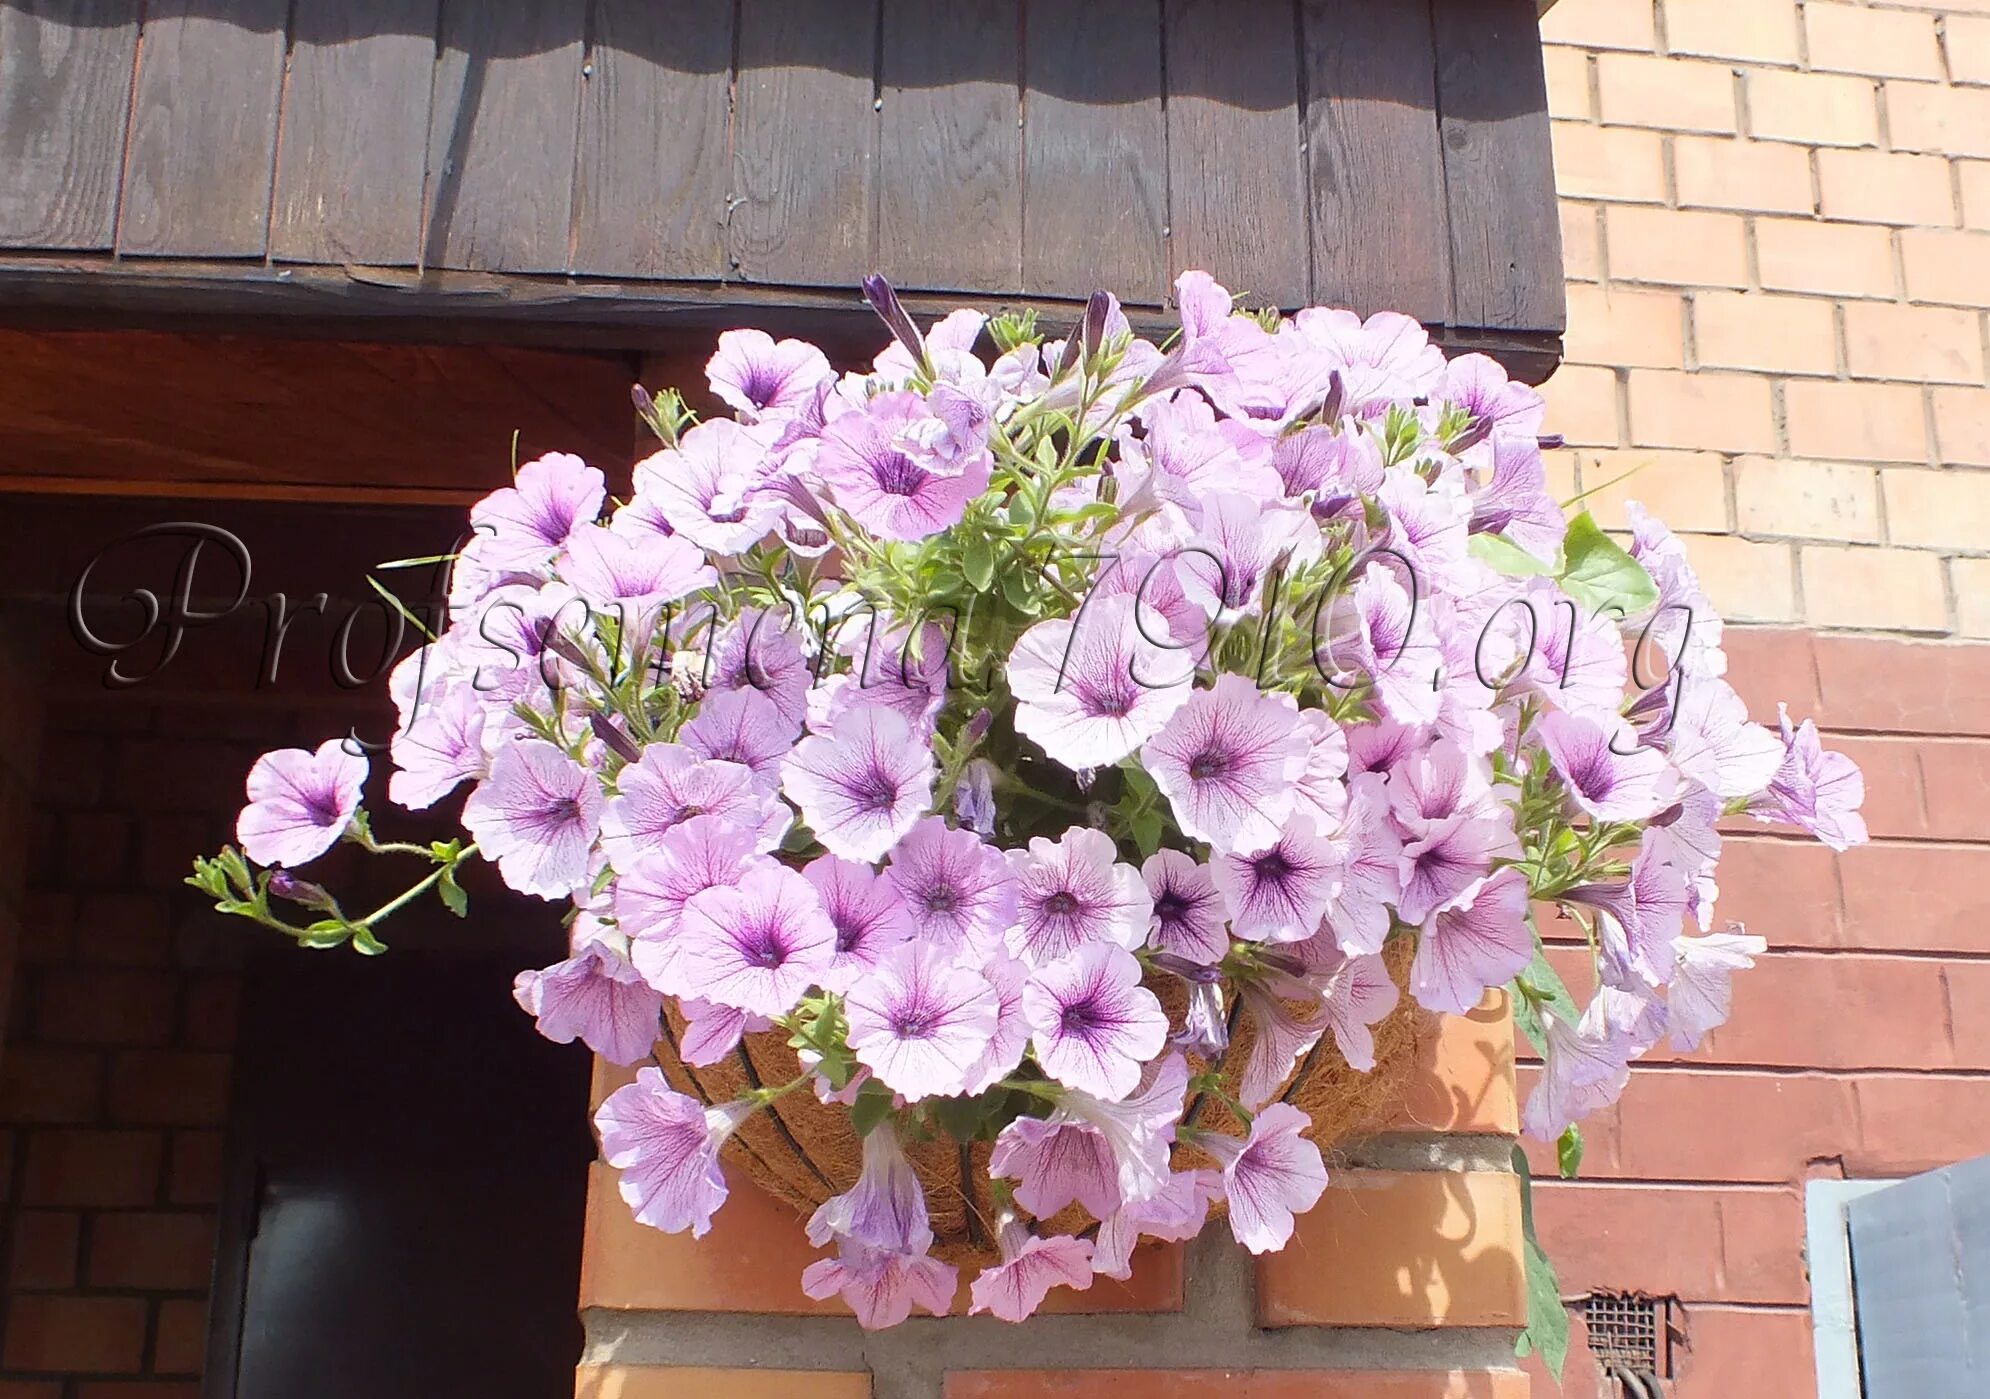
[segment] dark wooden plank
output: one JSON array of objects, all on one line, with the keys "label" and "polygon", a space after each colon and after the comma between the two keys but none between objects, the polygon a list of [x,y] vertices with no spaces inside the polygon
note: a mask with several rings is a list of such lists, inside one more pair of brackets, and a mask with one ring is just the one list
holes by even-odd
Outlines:
[{"label": "dark wooden plank", "polygon": [[120,252],[129,255],[206,256],[261,256],[266,250],[288,11],[288,0],[234,0],[219,9],[209,0],[151,0],[147,7],[135,91],[118,238]]},{"label": "dark wooden plank", "polygon": [[1024,286],[1027,292],[1080,298],[1103,286],[1128,302],[1158,304],[1167,297],[1166,207],[1166,137],[1161,97],[1161,35],[1156,0],[1029,0],[1025,26]]},{"label": "dark wooden plank", "polygon": [[550,272],[567,268],[587,0],[515,0],[502,4],[448,0],[443,9],[428,146],[427,230],[424,237],[425,265],[487,271]]},{"label": "dark wooden plank", "polygon": [[0,8],[0,246],[63,249],[109,248],[114,243],[118,195],[138,33],[140,0],[12,0]]},{"label": "dark wooden plank", "polygon": [[753,281],[854,287],[872,268],[879,121],[874,103],[878,0],[741,0],[730,247],[737,275]]},{"label": "dark wooden plank", "polygon": [[1492,328],[1559,332],[1565,325],[1565,294],[1542,57],[1534,0],[1434,0],[1439,105],[1452,246],[1454,316],[1461,322]]},{"label": "dark wooden plank", "polygon": [[295,9],[289,76],[285,91],[270,244],[278,260],[404,266],[420,262],[425,155],[435,63],[439,0],[370,0],[365,6],[303,5]]},{"label": "dark wooden plank", "polygon": [[1367,313],[1390,308],[1429,322],[1450,321],[1450,251],[1434,77],[1435,49],[1426,0],[1301,0],[1307,107],[1307,151],[1312,199],[1312,271],[1314,300]]},{"label": "dark wooden plank", "polygon": [[963,0],[942,6],[927,0],[884,0],[881,81],[883,105],[879,181],[879,269],[901,287],[1014,293],[1021,288],[1022,232],[1020,94],[1018,64],[1019,0]]},{"label": "dark wooden plank", "polygon": [[1168,0],[1165,13],[1170,245],[1174,271],[1204,269],[1252,304],[1293,308],[1306,304],[1309,291],[1308,219],[1300,111],[1295,0]]},{"label": "dark wooden plank", "polygon": [[575,205],[575,271],[592,275],[718,279],[726,274],[725,206],[730,176],[728,133],[734,0],[684,0],[666,7],[651,0],[593,0],[587,72],[583,90]]}]

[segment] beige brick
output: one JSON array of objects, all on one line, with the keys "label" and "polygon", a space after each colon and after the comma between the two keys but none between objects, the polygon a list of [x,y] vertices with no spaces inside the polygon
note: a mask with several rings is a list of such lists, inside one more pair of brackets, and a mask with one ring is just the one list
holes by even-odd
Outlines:
[{"label": "beige brick", "polygon": [[1984,381],[1982,333],[1977,312],[1956,309],[1864,302],[1845,307],[1847,366],[1852,376],[1975,384]]},{"label": "beige brick", "polygon": [[1676,293],[1607,286],[1577,285],[1568,287],[1568,327],[1565,338],[1566,358],[1575,364],[1680,368],[1684,366],[1684,298]]},{"label": "beige brick", "polygon": [[1581,50],[1559,47],[1543,48],[1544,69],[1551,117],[1585,120],[1593,115],[1590,97],[1589,68],[1588,55]]},{"label": "beige brick", "polygon": [[1732,452],[1769,452],[1776,450],[1770,384],[1766,378],[1748,375],[1633,369],[1629,374],[1629,418],[1632,445]]},{"label": "beige brick", "polygon": [[1949,628],[1942,562],[1935,554],[1903,549],[1807,545],[1799,551],[1805,620],[1814,625],[1943,632]]},{"label": "beige brick", "polygon": [[1934,152],[1945,155],[1990,156],[1990,91],[1932,84],[1891,81],[1884,84],[1891,142],[1898,149]]},{"label": "beige brick", "polygon": [[1896,287],[1890,236],[1885,229],[1813,221],[1764,218],[1755,220],[1753,227],[1760,280],[1764,288],[1852,296],[1892,297]]},{"label": "beige brick", "polygon": [[1913,385],[1794,380],[1784,386],[1785,412],[1790,452],[1803,457],[1873,461],[1917,462],[1926,460],[1927,447],[1922,389]]},{"label": "beige brick", "polygon": [[1877,475],[1873,467],[1782,458],[1744,457],[1735,462],[1736,509],[1739,526],[1744,533],[1850,541],[1876,541],[1880,538]]},{"label": "beige brick", "polygon": [[1962,221],[1968,228],[1990,229],[1990,161],[1959,161],[1955,163],[1961,192]]},{"label": "beige brick", "polygon": [[1947,162],[1937,156],[1863,150],[1819,150],[1817,156],[1821,212],[1829,219],[1890,224],[1951,226],[1955,223],[1954,204]]},{"label": "beige brick", "polygon": [[1945,44],[1950,78],[1954,83],[1990,85],[1990,17],[1950,16],[1945,25]]},{"label": "beige brick", "polygon": [[1540,388],[1547,401],[1547,431],[1560,433],[1569,443],[1580,446],[1615,446],[1619,439],[1616,372],[1612,369],[1565,364]]},{"label": "beige brick", "polygon": [[1769,212],[1810,214],[1814,207],[1808,152],[1788,144],[1680,135],[1674,139],[1674,168],[1680,205]]},{"label": "beige brick", "polygon": [[1746,73],[1750,130],[1757,137],[1821,146],[1870,146],[1878,142],[1878,114],[1874,85],[1867,79],[1843,75],[1801,73],[1762,69]]},{"label": "beige brick", "polygon": [[1704,291],[1694,296],[1694,339],[1698,362],[1704,366],[1808,374],[1833,374],[1837,372],[1836,332],[1832,303],[1820,299],[1769,294]]},{"label": "beige brick", "polygon": [[1972,559],[1956,558],[1949,563],[1952,590],[1955,600],[1958,633],[1966,637],[1981,639],[1990,638],[1990,559]]},{"label": "beige brick", "polygon": [[1552,7],[1540,20],[1543,43],[1550,45],[1570,45],[1601,49],[1623,49],[1649,52],[1656,46],[1653,0],[1618,0],[1607,5],[1574,3]]},{"label": "beige brick", "polygon": [[1606,244],[1612,278],[1689,285],[1744,287],[1748,281],[1744,221],[1735,215],[1626,206],[1609,210],[1606,216]]},{"label": "beige brick", "polygon": [[1576,450],[1571,448],[1545,450],[1542,454],[1549,493],[1556,501],[1567,501],[1579,493]]},{"label": "beige brick", "polygon": [[1572,280],[1596,281],[1602,277],[1602,243],[1599,212],[1595,206],[1562,200],[1559,206],[1563,259],[1565,275]]},{"label": "beige brick", "polygon": [[1620,201],[1663,203],[1666,197],[1661,139],[1659,133],[1629,128],[1611,128],[1558,120],[1550,125],[1558,192],[1564,196]]},{"label": "beige brick", "polygon": [[1894,544],[1959,550],[1982,554],[1990,553],[1990,472],[1961,469],[1902,469],[1883,472],[1888,538]]},{"label": "beige brick", "polygon": [[1798,21],[1793,0],[1665,0],[1667,47],[1671,53],[1792,64],[1798,59]]},{"label": "beige brick", "polygon": [[1990,233],[1942,229],[1905,229],[1900,236],[1907,295],[1914,301],[1938,302],[1990,308]]},{"label": "beige brick", "polygon": [[1602,54],[1597,61],[1601,118],[1604,122],[1680,130],[1731,132],[1736,129],[1733,71],[1725,65],[1630,54]]},{"label": "beige brick", "polygon": [[1809,65],[1812,69],[1885,77],[1940,79],[1942,75],[1941,57],[1936,37],[1934,15],[1918,12],[1877,9],[1859,5],[1808,0],[1804,8]]},{"label": "beige brick", "polygon": [[1937,388],[1931,394],[1939,461],[1948,466],[1963,465],[1990,466],[1990,390],[1971,388]]},{"label": "beige brick", "polygon": [[1787,543],[1754,542],[1723,534],[1682,536],[1690,562],[1715,609],[1727,620],[1738,622],[1789,622],[1798,620],[1794,581],[1794,549]]},{"label": "beige brick", "polygon": [[1628,529],[1625,503],[1636,500],[1678,531],[1724,532],[1732,527],[1727,506],[1726,472],[1718,453],[1633,449],[1585,454],[1582,461],[1583,505],[1608,529]]}]

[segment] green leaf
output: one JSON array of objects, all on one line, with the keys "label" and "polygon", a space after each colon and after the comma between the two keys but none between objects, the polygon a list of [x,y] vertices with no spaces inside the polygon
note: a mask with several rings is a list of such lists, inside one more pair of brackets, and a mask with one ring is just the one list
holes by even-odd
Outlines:
[{"label": "green leaf", "polygon": [[1022,566],[1003,569],[1000,574],[1000,589],[1005,600],[1020,613],[1027,617],[1035,617],[1040,609],[1040,602],[1031,586],[1027,571]]},{"label": "green leaf", "polygon": [[370,956],[377,956],[387,951],[387,945],[373,934],[370,928],[360,925],[354,925],[352,939],[355,950],[363,955]]},{"label": "green leaf", "polygon": [[327,919],[313,923],[296,935],[298,944],[315,949],[325,949],[338,947],[350,939],[352,932],[351,926],[341,919]]},{"label": "green leaf", "polygon": [[1584,1141],[1579,1127],[1571,1123],[1561,1135],[1557,1143],[1557,1155],[1560,1174],[1565,1179],[1573,1179],[1579,1175],[1584,1148]]},{"label": "green leaf", "polygon": [[986,536],[976,535],[967,541],[963,557],[963,574],[968,584],[976,591],[986,591],[992,584],[994,577],[994,555],[992,545]]},{"label": "green leaf", "polygon": [[948,1098],[935,1100],[931,1104],[932,1114],[941,1127],[958,1142],[966,1143],[976,1139],[987,1116],[1007,1095],[1007,1090],[993,1089],[994,1100],[987,1094],[971,1098]]},{"label": "green leaf", "polygon": [[453,869],[443,869],[436,886],[438,896],[447,909],[458,918],[466,917],[468,910],[468,895],[457,880]]},{"label": "green leaf", "polygon": [[1559,975],[1547,960],[1537,933],[1535,957],[1528,969],[1515,980],[1512,999],[1515,1021],[1538,1052],[1545,1053],[1546,1037],[1539,1006],[1551,1005],[1570,1027],[1576,1024],[1579,1014],[1573,997]]},{"label": "green leaf", "polygon": [[1531,1177],[1524,1150],[1516,1145],[1513,1151],[1513,1165],[1520,1182],[1525,1248],[1525,1266],[1528,1296],[1528,1324],[1515,1346],[1516,1356],[1523,1357],[1537,1351],[1558,1384],[1561,1378],[1569,1344],[1569,1317],[1561,1299],[1559,1279],[1536,1235],[1532,1204]]},{"label": "green leaf", "polygon": [[1515,577],[1549,576],[1555,572],[1553,566],[1535,557],[1503,535],[1482,532],[1469,535],[1468,550],[1472,556],[1502,574]]},{"label": "green leaf", "polygon": [[1658,588],[1639,562],[1605,534],[1586,510],[1569,521],[1564,547],[1564,563],[1558,580],[1564,591],[1593,613],[1629,617],[1648,609],[1658,603]]},{"label": "green leaf", "polygon": [[1143,859],[1156,853],[1160,847],[1163,831],[1163,818],[1156,809],[1148,808],[1135,813],[1131,820],[1131,831]]},{"label": "green leaf", "polygon": [[891,1113],[894,1094],[875,1079],[865,1081],[850,1111],[850,1118],[853,1129],[861,1136],[865,1136]]}]

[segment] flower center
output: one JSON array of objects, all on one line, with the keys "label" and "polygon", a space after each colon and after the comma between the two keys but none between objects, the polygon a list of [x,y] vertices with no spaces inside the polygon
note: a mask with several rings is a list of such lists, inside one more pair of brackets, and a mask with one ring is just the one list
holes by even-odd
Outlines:
[{"label": "flower center", "polygon": [[887,812],[895,807],[899,798],[898,784],[894,778],[880,767],[874,766],[861,775],[849,788],[852,802],[867,813]]},{"label": "flower center", "polygon": [[1078,912],[1081,906],[1077,896],[1067,891],[1060,891],[1051,895],[1043,901],[1044,912],[1049,916],[1067,918]]},{"label": "flower center", "polygon": [[903,497],[915,495],[926,478],[926,473],[904,454],[893,451],[875,464],[873,474],[878,489],[886,494]]},{"label": "flower center", "polygon": [[1063,1034],[1084,1036],[1088,1035],[1100,1025],[1101,1019],[1095,1007],[1089,1002],[1081,1001],[1066,1007],[1060,1016],[1060,1027]]},{"label": "flower center", "polygon": [[329,828],[340,823],[340,813],[336,795],[327,792],[313,794],[306,799],[305,805],[313,823],[322,828]]},{"label": "flower center", "polygon": [[938,886],[926,892],[923,898],[923,905],[929,913],[951,913],[957,909],[959,901],[956,891],[948,887]]},{"label": "flower center", "polygon": [[1281,849],[1275,847],[1252,860],[1253,874],[1258,881],[1265,883],[1282,883],[1293,874],[1293,866]]},{"label": "flower center", "polygon": [[568,797],[554,799],[548,806],[548,815],[552,822],[563,824],[578,821],[580,814],[580,806],[577,798]]},{"label": "flower center", "polygon": [[1187,767],[1189,777],[1195,781],[1206,781],[1226,776],[1232,769],[1233,765],[1230,755],[1219,748],[1212,747],[1203,750],[1192,758]]},{"label": "flower center", "polygon": [[1154,914],[1164,925],[1181,923],[1186,920],[1189,910],[1188,900],[1178,893],[1169,890],[1154,901]]}]

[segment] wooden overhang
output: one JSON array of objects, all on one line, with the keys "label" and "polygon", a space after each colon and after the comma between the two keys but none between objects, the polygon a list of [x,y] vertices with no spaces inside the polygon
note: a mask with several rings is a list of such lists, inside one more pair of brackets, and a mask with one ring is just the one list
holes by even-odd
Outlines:
[{"label": "wooden overhang", "polygon": [[312,0],[0,0],[0,326],[205,328],[352,339],[474,340],[621,350],[681,348],[741,321],[868,353],[882,335],[852,290],[862,274],[882,270],[920,311],[952,304],[1035,305],[1062,322],[1095,286],[1115,290],[1142,321],[1162,326],[1175,273],[1203,266],[1253,302],[1402,310],[1432,325],[1450,348],[1485,348],[1537,382],[1555,366],[1565,314],[1536,0]]}]

